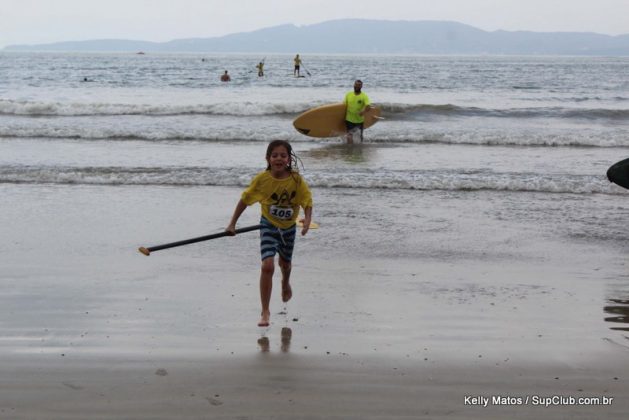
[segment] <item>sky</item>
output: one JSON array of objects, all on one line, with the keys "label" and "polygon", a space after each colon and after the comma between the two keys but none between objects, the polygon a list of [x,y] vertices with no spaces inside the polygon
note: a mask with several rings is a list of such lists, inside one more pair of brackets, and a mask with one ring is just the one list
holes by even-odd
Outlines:
[{"label": "sky", "polygon": [[524,30],[548,32],[594,32],[611,35],[629,34],[629,0],[368,0],[356,1],[334,0],[126,0],[0,0],[0,48],[14,44],[30,44],[112,38],[162,42],[174,39],[219,36],[284,24],[308,25],[329,20],[351,18],[397,20],[444,20],[461,22],[487,31],[502,30]]}]

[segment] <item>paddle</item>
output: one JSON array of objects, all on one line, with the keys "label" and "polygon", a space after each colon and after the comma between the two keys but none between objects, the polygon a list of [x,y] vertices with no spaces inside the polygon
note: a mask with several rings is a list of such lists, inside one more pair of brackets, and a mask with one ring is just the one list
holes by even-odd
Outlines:
[{"label": "paddle", "polygon": [[[180,241],[149,247],[148,248],[140,247],[138,251],[147,256],[149,256],[151,252],[185,245],[198,242],[214,239],[230,235],[226,232],[219,232],[221,233],[212,234]],[[259,224],[255,225],[246,227],[235,230],[236,234],[243,233],[260,229],[263,226]]]},{"label": "paddle", "polygon": [[306,68],[303,64],[303,61],[301,65],[303,67],[306,72],[308,76],[311,76],[311,74]]}]

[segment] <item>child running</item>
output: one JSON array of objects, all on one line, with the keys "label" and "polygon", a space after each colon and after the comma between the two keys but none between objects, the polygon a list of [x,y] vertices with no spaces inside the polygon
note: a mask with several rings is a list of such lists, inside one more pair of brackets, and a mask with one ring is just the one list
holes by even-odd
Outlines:
[{"label": "child running", "polygon": [[292,292],[290,282],[291,262],[296,232],[296,221],[301,205],[305,214],[301,234],[305,235],[310,227],[313,203],[311,193],[307,184],[298,172],[296,157],[289,142],[276,139],[268,145],[266,153],[267,169],[255,176],[237,204],[226,232],[235,235],[236,224],[240,216],[249,205],[259,202],[261,206],[261,228],[260,232],[261,254],[260,294],[262,307],[261,318],[257,326],[264,327],[269,326],[270,318],[270,311],[269,307],[272,288],[272,279],[275,268],[275,255],[279,254],[278,264],[282,274],[282,302],[291,300]]}]

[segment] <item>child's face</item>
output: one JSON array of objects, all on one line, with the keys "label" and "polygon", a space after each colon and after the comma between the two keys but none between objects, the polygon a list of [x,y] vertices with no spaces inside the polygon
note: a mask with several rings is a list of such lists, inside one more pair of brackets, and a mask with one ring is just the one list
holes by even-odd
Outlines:
[{"label": "child's face", "polygon": [[286,147],[282,146],[277,146],[272,150],[270,155],[268,159],[268,163],[271,167],[271,170],[275,172],[280,172],[286,170],[286,167],[289,165],[290,157]]}]

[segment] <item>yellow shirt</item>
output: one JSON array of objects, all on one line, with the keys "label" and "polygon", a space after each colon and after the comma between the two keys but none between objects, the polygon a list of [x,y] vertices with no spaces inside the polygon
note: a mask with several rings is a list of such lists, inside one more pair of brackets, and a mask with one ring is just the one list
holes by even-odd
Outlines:
[{"label": "yellow shirt", "polygon": [[282,229],[287,229],[295,224],[299,213],[299,207],[305,208],[312,207],[313,204],[311,192],[306,182],[299,173],[294,172],[288,177],[284,179],[277,179],[272,176],[270,170],[265,170],[254,177],[249,186],[242,194],[241,199],[248,206],[253,204],[259,202],[261,206],[262,216],[269,220],[273,225]]},{"label": "yellow shirt", "polygon": [[353,123],[358,124],[364,122],[364,117],[359,114],[364,108],[370,104],[368,96],[363,92],[357,95],[356,95],[354,91],[351,91],[346,94],[344,101],[347,107],[345,119]]}]

